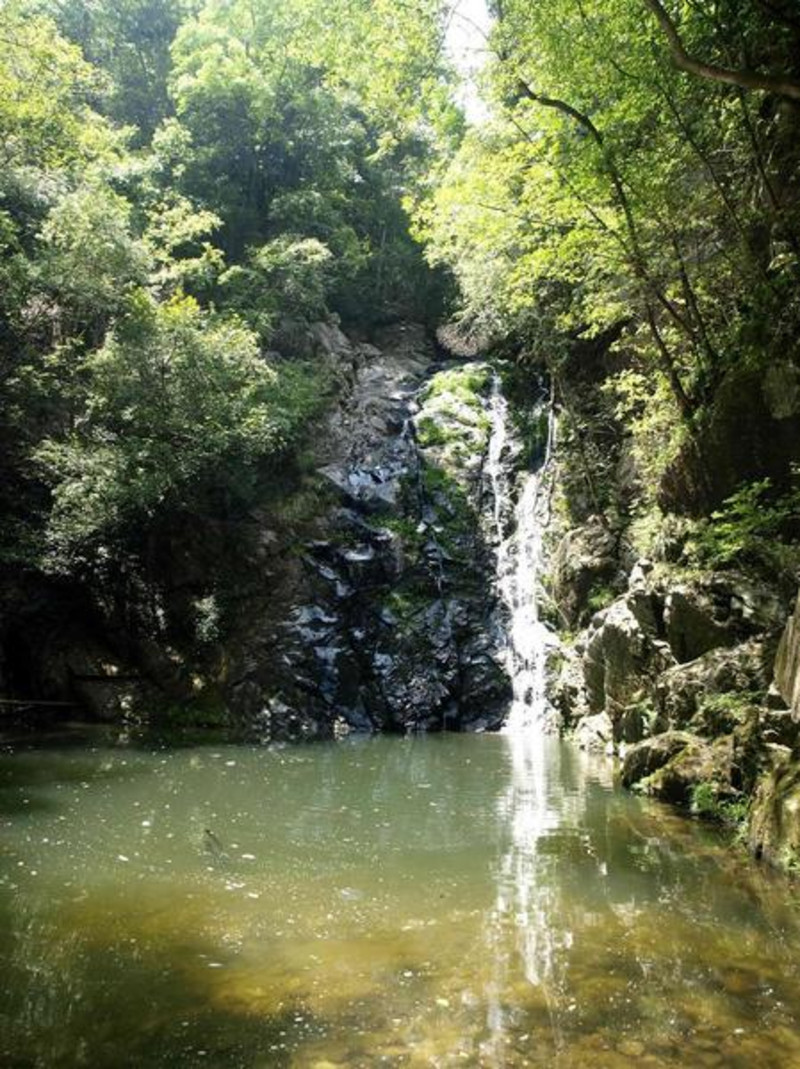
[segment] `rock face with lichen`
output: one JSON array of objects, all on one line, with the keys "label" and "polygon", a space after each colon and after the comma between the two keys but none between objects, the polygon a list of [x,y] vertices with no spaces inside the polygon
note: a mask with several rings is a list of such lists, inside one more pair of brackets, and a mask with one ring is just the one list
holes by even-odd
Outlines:
[{"label": "rock face with lichen", "polygon": [[785,701],[786,711],[771,715],[781,717],[774,727],[783,729],[783,736],[778,735],[772,747],[774,757],[772,770],[759,783],[752,805],[749,824],[749,845],[754,854],[781,868],[797,871],[800,867],[800,765],[797,760],[798,746],[797,723],[800,718],[800,594],[782,633],[775,658],[774,683],[771,694],[774,703]]},{"label": "rock face with lichen", "polygon": [[640,560],[631,572],[627,591],[596,614],[564,651],[551,687],[578,744],[587,750],[616,749],[623,753],[622,784],[715,819],[747,819],[752,851],[785,868],[800,864],[800,790],[793,753],[798,741],[797,714],[800,608],[787,622],[781,592],[734,572],[704,573],[689,578]]},{"label": "rock face with lichen", "polygon": [[261,619],[242,636],[229,665],[225,698],[238,716],[272,736],[320,737],[351,730],[482,729],[498,727],[508,707],[509,685],[501,655],[502,637],[494,579],[493,533],[485,518],[494,509],[484,467],[489,441],[488,399],[491,375],[485,363],[440,363],[423,332],[407,327],[381,339],[381,347],[367,351],[349,395],[321,431],[315,457],[315,477],[328,501],[290,548],[280,536],[266,548],[270,572],[275,575],[285,560],[289,565]]},{"label": "rock face with lichen", "polygon": [[786,756],[760,783],[754,797],[749,824],[749,845],[752,852],[777,867],[796,872],[800,866],[800,764]]}]

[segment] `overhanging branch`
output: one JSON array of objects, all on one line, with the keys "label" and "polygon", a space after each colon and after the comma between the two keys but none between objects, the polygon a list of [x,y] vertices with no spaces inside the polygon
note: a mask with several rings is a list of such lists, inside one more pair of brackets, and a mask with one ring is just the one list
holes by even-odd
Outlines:
[{"label": "overhanging branch", "polygon": [[656,18],[667,39],[672,59],[676,67],[688,73],[723,84],[733,85],[740,88],[770,92],[795,100],[800,101],[800,83],[788,78],[770,75],[748,70],[733,70],[704,62],[693,57],[686,51],[675,23],[660,0],[643,0]]}]

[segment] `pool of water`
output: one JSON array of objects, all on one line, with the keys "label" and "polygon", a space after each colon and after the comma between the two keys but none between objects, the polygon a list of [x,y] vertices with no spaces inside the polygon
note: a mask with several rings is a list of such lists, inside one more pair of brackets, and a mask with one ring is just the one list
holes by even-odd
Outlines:
[{"label": "pool of water", "polygon": [[669,1066],[800,1067],[800,915],[793,887],[751,863],[708,829],[614,788],[611,766],[556,741],[527,736],[441,736],[277,748],[219,746],[167,749],[103,746],[8,748],[0,756],[0,1064],[10,1066],[290,1066],[329,1069],[333,1066]]}]

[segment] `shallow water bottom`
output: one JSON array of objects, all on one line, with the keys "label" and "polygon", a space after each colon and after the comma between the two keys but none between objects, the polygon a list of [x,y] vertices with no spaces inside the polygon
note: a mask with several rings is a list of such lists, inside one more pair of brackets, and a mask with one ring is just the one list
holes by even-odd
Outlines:
[{"label": "shallow water bottom", "polygon": [[149,751],[130,747],[54,747],[4,753],[0,758],[0,960],[0,1063],[10,1066],[460,1066],[649,1066],[800,1067],[800,916],[793,887],[750,862],[708,829],[614,788],[611,765],[529,732],[523,736],[375,739],[335,745],[262,749],[234,746]]}]

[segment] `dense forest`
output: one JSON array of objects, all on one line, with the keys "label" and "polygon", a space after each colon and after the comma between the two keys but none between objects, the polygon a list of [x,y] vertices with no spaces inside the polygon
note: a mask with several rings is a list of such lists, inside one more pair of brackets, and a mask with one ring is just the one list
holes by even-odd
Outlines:
[{"label": "dense forest", "polygon": [[[479,723],[496,725],[504,697],[491,630],[492,539],[478,534],[481,490],[472,475],[489,446],[489,372],[457,366],[467,353],[488,355],[501,372],[528,460],[542,452],[541,398],[551,389],[559,432],[543,610],[564,641],[551,666],[554,700],[566,725],[602,713],[616,745],[686,724],[697,711],[676,717],[660,681],[664,672],[718,650],[761,642],[715,683],[721,722],[739,731],[772,686],[775,717],[792,705],[797,649],[777,645],[797,588],[800,442],[800,47],[800,20],[791,0],[673,4],[650,0],[497,0],[488,31],[475,24],[485,116],[468,123],[459,101],[459,59],[447,45],[453,20],[472,25],[469,12],[436,0],[258,3],[216,0],[14,0],[3,5],[0,344],[2,689],[8,704],[86,703],[79,682],[145,680],[145,705],[119,699],[94,712],[224,720],[238,686],[240,720],[266,705],[315,732],[317,683],[276,639],[292,609],[300,646],[309,611],[318,632],[329,625],[316,590],[336,553],[348,555],[342,591],[365,560],[382,562],[353,582],[381,604],[347,603],[348,661],[328,688],[324,734],[346,704],[355,724],[469,726],[462,707],[470,690],[495,711]],[[399,435],[383,468],[415,458],[398,485],[401,512],[375,525],[353,484],[382,482],[385,473],[335,472],[338,455],[357,450],[337,437],[355,397],[368,423],[371,400],[360,396],[362,370],[413,323],[416,360],[456,363],[423,389],[414,450],[400,433],[412,410],[380,416]],[[749,792],[769,763],[762,746],[791,744],[785,719],[737,761],[730,797]],[[400,649],[372,651],[367,668],[353,638],[383,626],[399,634]],[[634,614],[638,649],[613,652],[614,612]],[[444,678],[425,683],[426,628],[441,637]],[[409,387],[378,362],[387,404]],[[247,644],[241,634],[272,611],[275,626]],[[635,572],[648,607],[624,602]],[[327,664],[342,651],[332,640],[315,654]],[[303,567],[307,611],[292,586]],[[461,608],[441,597],[448,584],[463,596]]]},{"label": "dense forest", "polygon": [[438,290],[427,274],[400,203],[404,189],[421,182],[438,147],[456,139],[460,122],[436,77],[438,36],[433,10],[381,11],[372,4],[336,15],[313,3],[250,6],[138,3],[3,6],[3,489],[5,561],[88,578],[104,566],[121,569],[146,553],[147,535],[170,514],[241,505],[252,491],[253,462],[292,453],[327,386],[303,360],[274,367],[266,354],[280,347],[280,332],[333,311],[365,324],[400,315],[426,319],[436,315]]},{"label": "dense forest", "polygon": [[[790,3],[682,4],[680,25],[661,4],[576,3],[500,3],[490,43],[492,58],[487,77],[497,120],[468,134],[417,219],[433,260],[454,266],[468,323],[494,337],[513,338],[522,360],[544,359],[557,379],[577,340],[600,339],[626,356],[606,388],[609,419],[616,410],[630,429],[640,485],[636,505],[642,527],[667,513],[705,517],[729,499],[729,515],[751,520],[753,542],[744,546],[745,527],[728,534],[724,525],[691,529],[694,557],[718,563],[767,545],[796,507],[791,464],[797,460],[796,423],[791,421],[798,323],[797,16]],[[601,474],[609,452],[596,441],[586,444],[585,459],[593,474],[598,511],[620,506],[603,498],[611,480]],[[785,421],[763,433],[754,425],[768,413],[752,411],[762,379],[768,396],[764,403]]]}]

